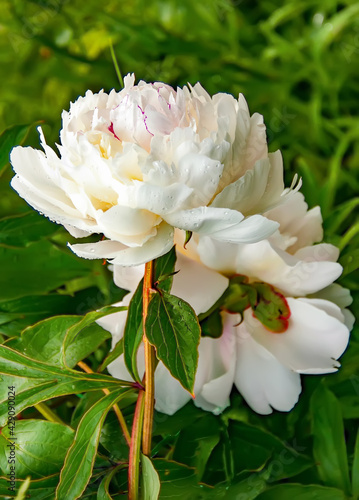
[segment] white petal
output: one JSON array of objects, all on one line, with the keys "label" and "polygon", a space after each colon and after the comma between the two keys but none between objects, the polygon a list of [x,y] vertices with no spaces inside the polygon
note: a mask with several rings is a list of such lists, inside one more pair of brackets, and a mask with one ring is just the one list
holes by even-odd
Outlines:
[{"label": "white petal", "polygon": [[280,411],[290,411],[297,402],[301,391],[300,375],[294,372],[283,365],[269,352],[252,338],[246,330],[246,324],[242,323],[238,328],[237,359],[235,377],[235,385],[251,408],[258,413],[263,414],[272,414],[273,408]]},{"label": "white petal", "polygon": [[222,275],[206,267],[202,264],[191,259],[180,253],[177,253],[176,271],[180,271],[173,278],[172,294],[181,298],[189,303],[193,308],[197,315],[207,311],[221,296],[228,286],[229,280]]},{"label": "white petal", "polygon": [[128,245],[126,237],[130,236],[131,237],[129,241],[133,241],[135,237],[138,244],[142,245],[148,240],[156,234],[156,226],[161,220],[158,216],[146,210],[132,208],[124,206],[117,205],[112,207],[105,212],[99,215],[97,219],[98,223],[106,237],[123,243]]},{"label": "white petal", "polygon": [[319,298],[300,298],[301,302],[306,303],[313,306],[318,308],[325,312],[342,323],[344,323],[344,316],[339,306],[334,303],[330,301]]},{"label": "white petal", "polygon": [[321,290],[314,295],[314,297],[320,298],[331,301],[337,304],[342,309],[347,307],[352,304],[353,300],[350,293],[350,290],[341,286],[341,285],[335,283]]},{"label": "white petal", "polygon": [[233,384],[236,359],[236,343],[234,325],[238,319],[238,315],[226,315],[224,318],[223,333],[219,339],[214,339],[207,337],[202,338],[199,347],[199,362],[194,389],[195,395],[195,404],[200,407],[218,414],[228,406],[230,393],[232,389]]},{"label": "white petal", "polygon": [[77,238],[82,238],[90,235],[91,233],[88,231],[82,230],[68,224],[64,224],[65,229],[74,237]]},{"label": "white petal", "polygon": [[[304,295],[318,291],[333,282],[341,273],[341,266],[333,262],[306,262],[297,259],[297,254],[293,256],[281,250],[273,248],[267,240],[248,245],[236,245],[219,242],[207,237],[201,237],[198,246],[198,252],[203,263],[209,267],[225,273],[236,273],[245,275],[258,280],[266,282],[277,287],[286,294],[293,296]],[[322,249],[318,248],[317,254],[320,255]]]},{"label": "white petal", "polygon": [[307,300],[287,298],[291,313],[288,329],[284,333],[276,334],[269,331],[253,316],[249,310],[245,311],[245,317],[246,327],[256,341],[261,344],[277,358],[282,364],[299,373],[328,373],[336,371],[339,365],[336,360],[342,355],[348,344],[349,334],[347,327],[337,319],[311,304]]},{"label": "white petal", "polygon": [[116,265],[111,267],[113,268],[114,277],[114,281],[116,285],[120,288],[131,291],[131,292],[135,291],[144,274],[145,265],[133,266],[122,266]]},{"label": "white petal", "polygon": [[175,227],[203,235],[209,235],[213,238],[223,241],[238,243],[252,243],[266,238],[276,231],[278,224],[259,215],[252,216],[244,220],[244,216],[239,212],[222,208],[206,207],[200,207],[195,209],[179,211],[164,217],[166,221]]},{"label": "white petal", "polygon": [[115,241],[107,240],[94,243],[69,245],[72,251],[80,257],[91,259],[110,259],[112,264],[124,266],[138,266],[163,255],[169,251],[173,245],[173,229],[165,223],[161,223],[157,228],[157,235],[150,239],[143,246],[130,248],[123,245]]},{"label": "white petal", "polygon": [[168,186],[155,185],[143,183],[139,183],[138,186],[135,203],[137,208],[143,208],[163,217],[167,214],[169,214],[184,207],[187,208],[190,204],[190,200],[194,190],[177,182],[176,182]]},{"label": "white petal", "polygon": [[157,367],[155,373],[155,406],[156,410],[169,415],[172,415],[181,408],[189,401],[191,400],[191,396],[171,374],[161,361]]},{"label": "white petal", "polygon": [[295,243],[290,246],[290,253],[294,253],[299,249],[306,246],[313,245],[313,243],[321,241],[323,237],[322,220],[321,212],[319,207],[315,207],[308,211],[308,206],[302,193],[289,191],[282,196],[282,202],[265,213],[267,217],[280,223],[280,232],[284,235],[296,238]]},{"label": "white petal", "polygon": [[[238,180],[224,188],[222,192],[218,194],[210,206],[234,209],[246,215],[251,215],[265,212],[273,205],[283,202],[284,200],[281,196],[284,188],[283,179],[283,171],[282,158],[280,152],[272,153],[268,158],[257,161],[253,169],[249,170],[241,177]],[[277,220],[272,217],[268,217],[273,220]]]},{"label": "white petal", "polygon": [[[112,348],[114,348],[117,343],[123,336],[126,322],[127,318],[127,310],[123,310],[103,317],[95,321],[100,325],[100,326],[111,333],[112,337]],[[131,293],[124,297],[124,299],[120,302],[113,305],[115,306],[128,306],[132,298],[133,293]]]},{"label": "white petal", "polygon": [[321,261],[336,262],[339,257],[339,249],[333,245],[324,243],[304,247],[299,250],[294,254],[296,258],[308,262],[317,262]]}]

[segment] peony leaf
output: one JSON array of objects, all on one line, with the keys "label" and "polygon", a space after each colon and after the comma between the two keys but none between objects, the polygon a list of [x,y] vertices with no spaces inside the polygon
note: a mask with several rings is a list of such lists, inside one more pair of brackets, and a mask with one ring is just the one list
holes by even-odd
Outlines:
[{"label": "peony leaf", "polygon": [[[124,334],[124,356],[126,367],[134,380],[141,382],[137,367],[137,352],[143,336],[142,317],[143,306],[142,301],[143,278],[139,284],[130,302]],[[175,268],[176,259],[175,246],[168,253],[155,260],[154,265],[154,283],[161,282],[161,288],[169,292],[172,285],[174,268]]]},{"label": "peony leaf", "polygon": [[60,229],[57,224],[51,222],[34,211],[25,214],[21,214],[1,219],[0,222],[0,244],[10,246],[23,247],[30,243],[51,235]]},{"label": "peony leaf", "polygon": [[56,491],[56,500],[75,500],[81,496],[87,485],[90,480],[99,442],[102,425],[108,413],[114,404],[115,404],[127,394],[128,390],[122,388],[116,389],[99,400],[84,414],[78,426],[74,440],[67,454],[63,468],[60,475],[60,481]]},{"label": "peony leaf", "polygon": [[123,338],[121,338],[117,343],[112,351],[111,350],[99,367],[96,371],[99,373],[103,372],[108,365],[113,361],[123,354]]},{"label": "peony leaf", "polygon": [[198,480],[201,480],[209,458],[213,450],[220,440],[221,434],[221,427],[220,420],[210,413],[203,418],[201,418],[182,429],[177,440],[173,455],[174,460],[195,468]]},{"label": "peony leaf", "polygon": [[[32,498],[42,500],[48,500],[54,498],[55,489],[58,483],[59,477],[58,473],[53,475],[49,476],[31,480],[30,487],[27,491],[27,498]],[[9,483],[8,478],[0,477],[0,498],[16,498],[9,493]],[[15,480],[15,490],[19,491],[21,487],[25,484],[26,480],[17,478]]]},{"label": "peony leaf", "polygon": [[[14,441],[14,448],[16,459],[16,477],[24,479],[30,474],[33,479],[42,478],[59,472],[63,464],[67,452],[74,438],[74,431],[70,427],[58,423],[41,420],[21,420],[16,422],[14,432],[8,427],[3,428],[0,438],[0,448],[6,450]],[[5,474],[8,470],[8,456],[5,454],[0,454],[0,467]],[[16,440],[12,439],[16,436]]]},{"label": "peony leaf", "polygon": [[125,466],[121,464],[116,467],[115,467],[108,473],[106,475],[100,484],[99,488],[97,492],[97,500],[113,500],[113,497],[111,496],[109,492],[109,488],[111,481],[116,473],[122,468]]},{"label": "peony leaf", "polygon": [[71,255],[69,252],[60,250],[54,245],[47,240],[30,243],[26,248],[8,248],[0,245],[0,261],[5,264],[0,275],[0,300],[8,300],[30,295],[42,294],[56,289],[72,279],[83,277],[89,274],[91,265],[89,262]]},{"label": "peony leaf", "polygon": [[[128,387],[130,383],[120,381],[112,377],[100,374],[85,374],[81,372],[55,366],[30,358],[11,349],[5,346],[0,346],[0,374],[9,375],[15,377],[16,403],[15,409],[17,415],[25,409],[38,403],[55,397],[107,388],[111,390],[120,387]],[[6,425],[8,408],[6,393],[0,403],[0,426]],[[19,384],[20,390],[16,389]]]},{"label": "peony leaf", "polygon": [[349,494],[350,492],[350,485],[348,464],[343,421],[339,402],[332,392],[323,385],[321,383],[314,392],[311,399],[312,428],[314,441],[313,448],[313,452],[319,474],[325,485],[336,487]]},{"label": "peony leaf", "polygon": [[197,316],[191,306],[180,298],[174,296],[163,290],[159,290],[153,293],[149,305],[148,314],[146,322],[146,332],[149,342],[155,346],[158,358],[162,361],[172,374],[182,385],[187,390],[191,393],[193,392],[194,382],[198,361],[198,347],[201,332]]},{"label": "peony leaf", "polygon": [[142,454],[141,456],[142,472],[142,487],[143,491],[142,496],[143,500],[157,500],[159,496],[160,490],[160,482],[158,474],[151,461],[148,457]]},{"label": "peony leaf", "polygon": [[341,491],[337,489],[324,487],[316,484],[302,485],[304,484],[281,484],[271,488],[256,497],[257,500],[286,500],[290,499],[301,500],[345,500],[346,498],[345,494]]},{"label": "peony leaf", "polygon": [[[98,311],[91,311],[74,324],[67,329],[64,336],[61,348],[62,362],[65,366],[70,362],[73,366],[81,359],[84,357],[82,352],[77,353],[77,358],[75,355],[75,360],[68,361],[68,350],[71,344],[73,352],[77,347],[78,343],[77,341],[80,335],[83,342],[84,332],[89,333],[89,327],[93,330],[98,332],[98,324],[93,324],[96,320],[113,313],[123,311],[128,308],[124,306],[116,307],[108,306]],[[95,341],[87,340],[87,348],[93,353],[92,345]],[[103,329],[100,327],[101,336],[99,333],[97,337],[108,338],[106,333],[102,332]]]},{"label": "peony leaf", "polygon": [[293,447],[282,441],[276,436],[256,426],[237,421],[231,420],[228,427],[229,435],[229,441],[231,445],[231,452],[233,456],[234,469],[237,473],[247,470],[256,470],[266,467],[270,474],[270,481],[275,481],[286,478],[292,477],[300,473],[313,466],[313,460],[303,454],[305,448],[296,444],[294,440]]},{"label": "peony leaf", "polygon": [[[58,316],[46,319],[37,323],[34,325],[25,329],[20,338],[10,340],[7,345],[14,349],[26,353],[29,357],[55,365],[62,366],[66,365],[72,368],[80,361],[96,350],[105,340],[111,337],[110,333],[95,323],[95,320],[112,313],[125,309],[121,307],[116,308],[107,306],[98,311],[91,312],[84,316]],[[66,358],[64,363],[63,356]]]}]

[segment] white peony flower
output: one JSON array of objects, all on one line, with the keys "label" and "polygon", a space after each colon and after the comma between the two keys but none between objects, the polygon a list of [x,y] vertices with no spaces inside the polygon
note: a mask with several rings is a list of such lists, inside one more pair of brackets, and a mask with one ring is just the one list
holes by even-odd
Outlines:
[{"label": "white peony flower", "polygon": [[[263,117],[258,114],[251,115],[242,94],[238,100],[227,94],[218,94],[211,98],[200,85],[176,90],[162,83],[147,84],[141,81],[134,86],[134,74],[124,78],[125,88],[119,92],[93,94],[89,91],[72,104],[69,112],[62,112],[63,127],[60,134],[59,157],[46,143],[40,128],[40,137],[44,152],[28,147],[15,147],[11,154],[11,162],[16,173],[12,181],[13,188],[33,207],[57,223],[63,224],[75,238],[102,232],[106,239],[96,243],[71,245],[72,250],[82,258],[109,258],[113,263],[127,266],[141,264],[166,253],[173,245],[173,227],[209,236],[219,240],[246,243],[258,241],[269,236],[277,229],[278,223],[259,214],[284,201],[282,180],[277,185],[274,175],[281,171],[280,156],[268,156]],[[252,177],[262,177],[262,182],[256,188],[254,205],[249,199]]]},{"label": "white peony flower", "polygon": [[[179,243],[177,269],[181,271],[174,276],[173,293],[189,302],[198,314],[210,308],[221,295],[226,286],[225,277],[241,274],[248,276],[250,282],[263,281],[275,286],[285,297],[291,313],[286,331],[282,333],[275,333],[267,329],[252,313],[251,309],[246,309],[242,317],[222,310],[223,332],[219,338],[202,337],[199,348],[199,362],[194,389],[195,405],[218,414],[229,404],[229,396],[234,384],[253,410],[261,414],[269,414],[274,410],[289,411],[297,402],[301,389],[300,374],[322,374],[336,371],[340,365],[337,360],[345,350],[348,342],[353,316],[346,308],[351,301],[349,292],[333,282],[341,274],[342,268],[337,262],[338,250],[330,244],[313,245],[322,235],[320,210],[316,209],[308,211],[303,196],[296,192],[280,208],[270,214],[278,219],[282,232],[274,235],[268,240],[250,244],[230,244],[216,241],[212,238],[197,236],[190,241],[185,252]],[[192,398],[169,373],[160,362],[156,374],[156,409],[171,415]],[[134,291],[144,269],[126,269],[114,266],[114,278],[117,285]],[[126,318],[126,311],[102,318],[101,324],[113,334],[115,344],[122,336]],[[115,377],[129,379],[122,355],[109,366],[109,372]],[[139,366],[143,369],[143,352],[138,355]]]}]

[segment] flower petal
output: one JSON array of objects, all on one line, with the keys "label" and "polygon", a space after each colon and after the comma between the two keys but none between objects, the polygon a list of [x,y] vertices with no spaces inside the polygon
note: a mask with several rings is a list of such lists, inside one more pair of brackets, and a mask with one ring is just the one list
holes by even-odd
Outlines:
[{"label": "flower petal", "polygon": [[143,246],[130,248],[116,241],[107,240],[94,243],[68,245],[74,253],[80,257],[91,259],[110,259],[112,264],[124,266],[138,266],[163,255],[169,251],[173,245],[173,229],[165,223],[161,223],[157,228],[157,235],[148,240]]},{"label": "flower petal", "polygon": [[278,359],[282,364],[299,373],[328,373],[336,371],[339,365],[336,360],[342,355],[347,346],[349,337],[349,331],[343,323],[312,304],[309,299],[300,299],[286,298],[291,311],[288,329],[283,334],[274,334],[270,332],[253,316],[249,310],[245,311],[244,315],[247,329],[257,342],[262,345]]},{"label": "flower petal", "polygon": [[237,359],[235,375],[235,385],[250,407],[259,414],[272,414],[273,408],[280,411],[290,411],[297,402],[301,391],[300,375],[294,372],[283,365],[268,351],[262,346],[256,342],[246,330],[246,324],[242,323],[238,328]]},{"label": "flower petal", "polygon": [[160,223],[161,219],[154,214],[146,210],[140,209],[136,209],[119,205],[112,207],[105,212],[100,214],[97,218],[98,223],[106,237],[134,247],[134,239],[138,245],[142,245],[156,234],[156,225]]},{"label": "flower petal", "polygon": [[170,373],[161,361],[157,367],[155,373],[155,407],[157,411],[170,415],[172,415],[186,404],[191,398],[190,394],[182,386]]},{"label": "flower petal", "polygon": [[236,359],[236,343],[234,325],[238,319],[238,315],[225,315],[224,320],[223,331],[222,336],[218,339],[214,339],[207,337],[202,338],[199,347],[199,361],[194,390],[196,397],[194,403],[199,407],[217,414],[223,411],[229,404],[229,398],[233,384]]},{"label": "flower petal", "polygon": [[186,257],[180,253],[177,253],[176,271],[180,271],[174,277],[171,293],[181,298],[189,303],[193,308],[197,315],[207,311],[221,296],[228,286],[229,280],[220,274],[206,267],[202,264]]},{"label": "flower petal", "polygon": [[206,207],[200,207],[192,210],[182,210],[165,217],[166,221],[175,227],[188,231],[192,231],[202,235],[209,235],[213,238],[223,241],[237,243],[252,243],[266,238],[275,232],[278,227],[278,224],[259,215],[252,216],[247,219],[239,212],[222,208]]},{"label": "flower petal", "polygon": [[[225,273],[236,273],[246,275],[258,280],[266,282],[279,288],[286,294],[290,296],[304,295],[315,292],[327,286],[340,276],[342,269],[340,265],[334,262],[318,261],[307,261],[298,260],[297,255],[293,256],[279,249],[274,248],[268,240],[262,241],[249,245],[237,245],[216,241],[211,238],[203,237],[199,239],[198,250],[202,262],[209,267]],[[314,254],[319,255],[326,252],[325,248],[321,249],[322,245],[317,245]]]}]

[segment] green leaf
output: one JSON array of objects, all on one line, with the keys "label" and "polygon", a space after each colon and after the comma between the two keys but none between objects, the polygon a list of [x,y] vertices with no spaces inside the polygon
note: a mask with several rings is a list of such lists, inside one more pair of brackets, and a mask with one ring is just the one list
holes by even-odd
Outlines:
[{"label": "green leaf", "polygon": [[172,247],[172,249],[164,255],[158,258],[154,262],[154,284],[160,281],[161,283],[161,289],[165,290],[166,292],[170,292],[172,286],[174,269],[175,269],[176,259],[176,254],[175,247]]},{"label": "green leaf", "polygon": [[265,466],[269,469],[273,480],[278,480],[282,478],[287,478],[296,475],[313,466],[312,460],[300,453],[293,447],[286,444],[269,432],[255,426],[235,421],[230,421],[229,426],[229,435],[233,457],[235,471],[238,472],[246,470],[257,470]]},{"label": "green leaf", "polygon": [[[126,366],[133,379],[141,384],[141,378],[138,373],[137,366],[137,351],[143,337],[143,328],[142,324],[143,304],[142,300],[143,282],[142,278],[133,296],[129,305],[123,340],[124,358]],[[175,267],[176,259],[175,246],[168,253],[155,260],[154,265],[154,283],[161,281],[161,288],[167,291],[171,289],[173,278],[172,274]]]},{"label": "green leaf", "polygon": [[9,156],[11,151],[13,147],[22,144],[25,140],[27,135],[30,129],[34,125],[14,125],[6,129],[1,133],[0,138],[0,174],[9,162]]},{"label": "green leaf", "polygon": [[[19,351],[25,352],[27,356],[55,365],[64,366],[62,362],[63,343],[68,331],[80,324],[83,318],[80,316],[59,316],[44,320],[25,330],[20,338],[10,342],[10,346]],[[90,353],[94,351],[107,339],[111,337],[111,334],[96,324],[90,324],[79,330],[77,337],[66,347],[66,364],[71,368],[75,366],[79,361],[87,357]]]},{"label": "green leaf", "polygon": [[24,247],[29,243],[37,241],[54,233],[59,230],[59,226],[51,222],[34,211],[25,214],[21,214],[13,216],[0,220],[0,245],[4,245],[18,247]]},{"label": "green leaf", "polygon": [[190,305],[181,299],[161,290],[153,294],[149,304],[148,313],[146,323],[146,332],[149,342],[156,347],[157,357],[162,361],[172,374],[182,385],[187,390],[191,393],[193,392],[194,383],[198,360],[198,346],[201,334],[197,316]]},{"label": "green leaf", "polygon": [[332,392],[323,385],[321,383],[312,395],[310,406],[312,418],[312,429],[314,442],[313,447],[313,453],[316,461],[319,474],[325,485],[336,487],[348,494],[350,493],[350,488],[349,473],[345,440],[343,420],[339,402]]},{"label": "green leaf", "polygon": [[[92,325],[95,321],[110,314],[127,310],[127,307],[122,306],[118,307],[108,306],[98,311],[93,311],[88,313],[75,324],[68,329],[64,337],[61,350],[62,354],[62,360],[65,365],[67,364],[68,349],[71,344],[76,347],[79,334],[87,330],[91,326],[95,331],[95,336],[98,329],[98,325]],[[101,335],[108,335],[106,333]],[[91,343],[89,347],[91,348]]]},{"label": "green leaf", "polygon": [[116,343],[115,348],[111,351],[109,353],[103,361],[100,366],[97,370],[98,374],[105,370],[107,366],[121,355],[123,354],[123,337]]},{"label": "green leaf", "polygon": [[356,438],[354,453],[354,456],[352,468],[352,493],[354,498],[357,499],[359,498],[359,430],[358,430]]},{"label": "green leaf", "polygon": [[290,484],[282,484],[269,489],[257,497],[257,500],[286,500],[290,499],[297,500],[345,500],[345,494],[341,491],[337,489],[325,487],[313,484],[314,485]]},{"label": "green leaf", "polygon": [[127,368],[132,378],[138,382],[141,382],[141,378],[138,373],[137,366],[137,352],[143,336],[142,316],[143,312],[142,294],[143,282],[142,278],[132,298],[128,308],[127,318],[124,331],[123,342],[124,360]]},{"label": "green leaf", "polygon": [[[37,500],[53,500],[55,491],[59,478],[58,474],[50,476],[39,479],[32,479],[30,483],[30,487],[28,491],[27,490],[28,497],[33,498]],[[15,498],[16,493],[10,494],[8,489],[9,485],[8,478],[0,477],[0,498]],[[26,482],[26,480],[17,478],[15,480],[15,490],[18,491],[21,489]]]},{"label": "green leaf", "polygon": [[106,395],[92,406],[84,415],[79,424],[76,433],[74,441],[67,454],[64,465],[60,475],[60,481],[56,493],[56,500],[75,500],[80,497],[85,489],[87,484],[90,479],[100,437],[101,428],[107,414],[114,405],[129,392],[124,389],[117,389]]},{"label": "green leaf", "polygon": [[71,311],[75,309],[74,298],[66,295],[51,294],[49,295],[39,295],[24,297],[7,301],[0,302],[0,331],[9,336],[19,335],[26,327],[46,318],[46,317],[53,316],[66,312]]},{"label": "green leaf", "polygon": [[182,463],[195,468],[199,480],[202,478],[207,462],[214,448],[218,443],[220,439],[220,420],[211,414],[207,415],[181,430],[178,437],[173,455],[173,459],[178,462]]},{"label": "green leaf", "polygon": [[64,284],[68,281],[78,277],[82,277],[90,272],[90,264],[84,259],[80,259],[62,251],[48,241],[40,241],[29,244],[26,248],[15,248],[0,247],[0,262],[7,263],[3,267],[0,276],[0,300],[8,300],[24,296],[40,294],[54,290]]},{"label": "green leaf", "polygon": [[[10,384],[15,386],[16,396],[16,404],[15,409],[17,414],[29,407],[40,402],[56,397],[71,394],[75,394],[104,388],[113,389],[123,386],[129,386],[129,383],[120,381],[109,376],[97,374],[86,374],[82,372],[61,368],[29,358],[5,346],[0,346],[0,373],[13,377],[13,382]],[[6,394],[4,394],[3,399],[0,403],[0,426],[5,425],[8,411]],[[19,380],[21,387],[20,392],[16,388]],[[29,384],[23,383],[29,380]]]},{"label": "green leaf", "polygon": [[0,437],[0,466],[5,476],[9,471],[9,467],[8,460],[12,458],[9,454],[9,450],[13,450],[16,470],[16,478],[25,478],[30,475],[33,479],[40,478],[54,474],[60,471],[62,466],[67,452],[74,438],[74,432],[71,428],[61,424],[42,420],[21,420],[16,422],[14,427],[9,426],[2,429]]},{"label": "green leaf", "polygon": [[141,456],[142,472],[142,492],[143,500],[157,500],[159,496],[161,486],[158,474],[151,461],[148,457],[142,454]]},{"label": "green leaf", "polygon": [[206,485],[197,483],[198,481],[195,469],[186,466],[175,462],[176,461],[168,461],[161,459],[154,459],[153,463],[159,475],[160,479],[161,489],[159,499],[162,500],[172,500],[176,499],[181,500],[202,500],[213,497],[208,495],[212,493],[212,489]]},{"label": "green leaf", "polygon": [[104,478],[101,482],[99,488],[97,492],[97,500],[113,500],[113,499],[109,492],[109,488],[111,481],[116,473],[122,468],[125,466],[121,464],[113,468]]}]

